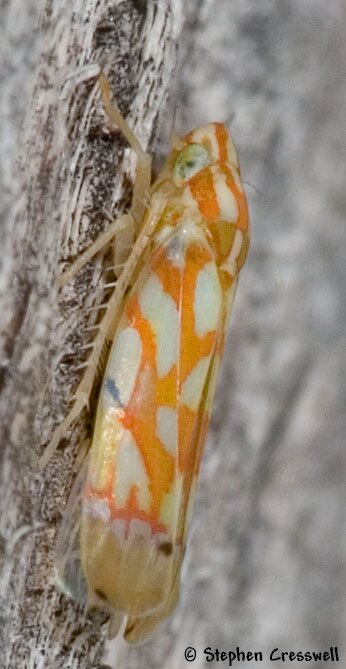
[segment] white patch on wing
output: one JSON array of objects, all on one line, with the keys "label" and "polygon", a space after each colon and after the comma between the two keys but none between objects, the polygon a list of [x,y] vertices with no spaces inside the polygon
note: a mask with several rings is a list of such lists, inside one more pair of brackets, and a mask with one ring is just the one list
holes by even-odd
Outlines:
[{"label": "white patch on wing", "polygon": [[89,499],[85,500],[84,505],[84,510],[92,517],[101,519],[106,524],[109,522],[111,515],[107,500],[105,499],[99,499],[95,498],[93,499]]},{"label": "white patch on wing", "polygon": [[139,294],[139,303],[143,315],[149,322],[156,338],[157,370],[158,376],[161,378],[168,374],[173,366],[177,362],[178,352],[179,320],[179,314],[175,303],[173,299],[163,288],[157,277],[153,274],[151,274]]},{"label": "white patch on wing", "polygon": [[178,438],[178,417],[176,409],[169,407],[160,406],[157,410],[156,417],[156,433],[160,441],[168,453],[174,456],[177,452]]},{"label": "white patch on wing", "polygon": [[219,172],[213,174],[214,180],[214,186],[220,211],[219,216],[219,220],[225,221],[236,222],[238,215],[238,208],[236,200],[226,181],[226,175]]},{"label": "white patch on wing", "polygon": [[197,410],[200,403],[201,397],[210,363],[210,356],[202,357],[185,380],[182,387],[181,398],[181,403],[185,405],[193,411]]},{"label": "white patch on wing", "polygon": [[144,462],[141,454],[132,435],[129,431],[124,430],[116,455],[116,467],[114,491],[117,507],[121,508],[125,506],[129,496],[132,486],[136,486],[138,491],[138,502],[139,508],[145,511],[149,511],[151,500],[151,495],[149,489],[149,481]]},{"label": "white patch on wing", "polygon": [[173,483],[169,492],[164,495],[162,501],[160,509],[160,520],[169,530],[172,536],[175,537],[179,515],[183,501],[183,479],[182,474],[178,473]]},{"label": "white patch on wing", "polygon": [[232,246],[229,257],[230,261],[235,261],[238,257],[240,253],[242,247],[243,241],[243,234],[241,230],[237,229],[235,233],[235,234]]},{"label": "white patch on wing", "polygon": [[[185,264],[185,253],[187,242],[186,238],[186,234],[172,235],[172,239],[167,242],[166,249],[166,255],[172,264],[174,266],[183,271]],[[184,231],[182,229],[182,234]]]},{"label": "white patch on wing", "polygon": [[119,409],[112,407],[106,407],[105,411],[100,402],[98,409],[93,439],[89,454],[89,463],[87,477],[87,481],[101,493],[107,483],[110,464],[113,459],[114,453],[121,439],[124,429],[122,423],[118,420],[119,414]]},{"label": "white patch on wing", "polygon": [[125,541],[125,533],[126,525],[125,520],[117,519],[116,519],[112,521],[111,526],[111,531],[117,536],[120,541]]},{"label": "white patch on wing", "polygon": [[149,523],[138,519],[133,519],[130,523],[129,538],[130,540],[137,536],[141,536],[148,539],[151,534],[151,527]]},{"label": "white patch on wing", "polygon": [[[108,379],[113,382],[122,406],[126,406],[130,400],[135,384],[141,361],[142,349],[142,344],[140,336],[136,329],[128,327],[119,332],[115,340],[111,350],[105,376],[105,385]],[[118,406],[116,398],[112,396],[112,392],[107,389],[107,384],[103,388],[103,400],[107,406]]]},{"label": "white patch on wing", "polygon": [[194,308],[195,330],[197,336],[202,337],[211,331],[217,329],[219,321],[222,303],[222,291],[215,263],[211,261],[205,264],[198,274],[196,283],[194,303]]}]

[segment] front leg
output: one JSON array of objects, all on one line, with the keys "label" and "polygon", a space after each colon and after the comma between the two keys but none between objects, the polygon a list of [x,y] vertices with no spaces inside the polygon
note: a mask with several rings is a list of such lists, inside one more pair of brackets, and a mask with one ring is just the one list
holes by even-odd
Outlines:
[{"label": "front leg", "polygon": [[124,214],[114,220],[104,232],[99,235],[92,245],[83,252],[79,256],[66,271],[61,274],[57,282],[58,287],[61,287],[68,283],[73,276],[103,248],[108,245],[119,234],[129,228],[133,229],[133,219],[131,214]]},{"label": "front leg", "polygon": [[128,125],[115,102],[111,100],[111,91],[109,82],[105,75],[101,74],[99,77],[99,81],[101,92],[101,97],[106,114],[113,125],[119,129],[131,147],[137,153],[137,166],[135,179],[133,189],[130,211],[134,219],[138,225],[141,223],[146,207],[150,189],[151,179],[151,156],[144,151],[140,143]]},{"label": "front leg", "polygon": [[130,208],[130,212],[120,216],[102,233],[98,236],[94,243],[80,255],[64,273],[58,278],[58,287],[65,285],[95,254],[114,240],[113,247],[114,264],[115,268],[122,264],[128,255],[123,246],[133,242],[134,236],[140,225],[148,202],[151,180],[151,157],[143,149],[115,103],[111,101],[111,93],[109,83],[105,75],[101,74],[99,78],[101,97],[105,111],[112,124],[116,125],[137,155],[137,166]]}]

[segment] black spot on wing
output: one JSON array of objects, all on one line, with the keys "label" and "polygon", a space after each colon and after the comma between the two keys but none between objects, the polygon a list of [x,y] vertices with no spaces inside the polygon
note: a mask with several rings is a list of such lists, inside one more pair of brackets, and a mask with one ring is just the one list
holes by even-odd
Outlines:
[{"label": "black spot on wing", "polygon": [[120,399],[120,396],[119,389],[112,378],[109,377],[105,379],[105,386],[107,391],[120,407],[124,407]]},{"label": "black spot on wing", "polygon": [[158,546],[158,549],[166,555],[168,556],[172,554],[173,550],[173,546],[171,542],[165,542]]},{"label": "black spot on wing", "polygon": [[107,601],[107,597],[103,591],[99,589],[97,589],[96,588],[95,593],[99,599],[103,601]]}]

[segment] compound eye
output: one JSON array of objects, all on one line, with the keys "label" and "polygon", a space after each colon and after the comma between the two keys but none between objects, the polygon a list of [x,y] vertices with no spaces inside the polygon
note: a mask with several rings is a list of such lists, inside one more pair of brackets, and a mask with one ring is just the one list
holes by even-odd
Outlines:
[{"label": "compound eye", "polygon": [[207,149],[199,144],[187,144],[180,152],[175,162],[173,170],[173,176],[176,182],[188,180],[202,169],[211,163],[211,158]]}]

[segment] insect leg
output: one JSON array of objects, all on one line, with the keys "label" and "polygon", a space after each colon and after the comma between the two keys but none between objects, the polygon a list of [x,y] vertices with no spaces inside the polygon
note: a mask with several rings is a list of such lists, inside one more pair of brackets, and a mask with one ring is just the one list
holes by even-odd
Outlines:
[{"label": "insect leg", "polygon": [[166,198],[160,194],[152,196],[151,207],[142,230],[132,250],[121,275],[118,280],[113,293],[109,300],[105,314],[100,324],[100,328],[94,342],[94,346],[90,355],[85,372],[75,393],[75,400],[69,412],[63,421],[56,429],[40,460],[41,468],[46,465],[54,453],[59,443],[73,422],[80,414],[84,408],[88,407],[90,395],[99,370],[101,356],[108,344],[113,341],[119,316],[119,309],[136,267],[159,221],[166,203]]},{"label": "insect leg", "polygon": [[137,224],[140,224],[145,210],[151,182],[151,156],[144,151],[140,143],[128,125],[115,102],[111,98],[111,91],[109,83],[105,75],[101,74],[99,77],[99,81],[101,92],[101,96],[105,112],[110,120],[121,132],[131,147],[137,154],[137,167],[132,196],[131,209],[131,213]]},{"label": "insect leg", "polygon": [[137,166],[131,204],[130,213],[120,216],[109,226],[105,232],[100,234],[93,244],[80,255],[74,263],[59,277],[58,282],[59,288],[64,285],[100,250],[120,234],[120,238],[114,242],[113,254],[115,267],[125,261],[121,249],[129,242],[133,242],[135,231],[135,223],[140,224],[145,210],[151,183],[151,156],[146,153],[122,116],[116,104],[111,101],[111,93],[109,83],[106,77],[102,73],[99,78],[102,100],[105,111],[111,122],[119,128],[127,141],[137,154]]},{"label": "insect leg", "polygon": [[129,255],[129,249],[132,248],[136,234],[137,227],[133,217],[129,215],[129,224],[118,233],[120,234],[114,237],[112,250],[113,264],[113,271],[115,278],[119,277]]},{"label": "insect leg", "polygon": [[66,271],[61,274],[57,282],[58,287],[64,286],[83,266],[93,258],[93,256],[110,243],[119,232],[126,230],[128,227],[133,228],[133,219],[131,214],[124,214],[119,217],[112,223],[109,226],[105,231],[98,236],[94,243],[81,254],[79,256]]}]

